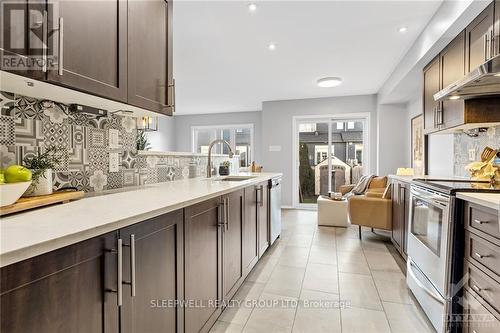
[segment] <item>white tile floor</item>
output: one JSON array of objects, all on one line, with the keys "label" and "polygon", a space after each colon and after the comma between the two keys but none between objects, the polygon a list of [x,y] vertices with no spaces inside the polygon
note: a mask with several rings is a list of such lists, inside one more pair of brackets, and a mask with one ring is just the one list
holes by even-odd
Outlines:
[{"label": "white tile floor", "polygon": [[341,228],[316,227],[316,211],[283,210],[283,230],[280,238],[258,263],[235,296],[235,299],[243,301],[239,307],[227,308],[213,327],[211,333],[228,332],[306,332],[317,333],[328,332],[363,333],[386,332],[398,333],[413,332],[424,333],[433,331],[424,315],[406,288],[405,278],[386,246],[387,238],[375,235],[367,228],[363,233],[363,240],[359,241],[357,227]]}]

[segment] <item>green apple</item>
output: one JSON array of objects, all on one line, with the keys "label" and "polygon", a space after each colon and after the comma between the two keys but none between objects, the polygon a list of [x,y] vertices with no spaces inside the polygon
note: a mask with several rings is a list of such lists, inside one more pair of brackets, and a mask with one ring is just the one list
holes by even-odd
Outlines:
[{"label": "green apple", "polygon": [[5,169],[4,174],[5,182],[10,183],[23,182],[30,181],[32,178],[32,174],[30,170],[22,166],[18,165],[12,165]]}]

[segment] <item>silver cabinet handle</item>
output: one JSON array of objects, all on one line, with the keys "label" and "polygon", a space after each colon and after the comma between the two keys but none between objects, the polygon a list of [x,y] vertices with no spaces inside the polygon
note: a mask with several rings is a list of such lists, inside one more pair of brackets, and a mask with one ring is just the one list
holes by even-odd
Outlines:
[{"label": "silver cabinet handle", "polygon": [[219,203],[218,208],[218,227],[224,227],[223,230],[224,232],[225,228],[225,198],[222,198],[222,201]]},{"label": "silver cabinet handle", "polygon": [[474,219],[474,223],[481,225],[483,224],[490,223],[487,221],[483,221],[476,219]]},{"label": "silver cabinet handle", "polygon": [[117,304],[118,306],[122,306],[123,302],[123,284],[122,286],[123,280],[123,243],[122,239],[118,239],[117,246],[117,300]]},{"label": "silver cabinet handle", "polygon": [[489,256],[487,255],[483,255],[477,252],[474,253],[474,254],[477,258],[481,259]]},{"label": "silver cabinet handle", "polygon": [[59,75],[63,75],[63,69],[64,45],[63,39],[64,37],[64,24],[63,17],[59,17],[59,35],[58,56],[58,73]]},{"label": "silver cabinet handle", "polygon": [[168,97],[167,95],[168,101],[168,108],[169,106],[172,110],[172,112],[175,112],[176,100],[175,89],[176,91],[175,80],[176,79],[172,79],[172,81],[169,85],[168,83]]},{"label": "silver cabinet handle", "polygon": [[476,292],[486,291],[489,289],[485,288],[482,288],[478,286],[475,284],[473,284],[472,287]]},{"label": "silver cabinet handle", "polygon": [[228,231],[229,229],[229,199],[227,196],[224,200],[225,216],[224,222],[225,226],[225,230]]},{"label": "silver cabinet handle", "polygon": [[414,265],[411,261],[410,264],[410,268],[408,271],[408,272],[418,286],[425,292],[430,296],[437,301],[442,304],[446,303],[445,302],[441,297],[437,295],[426,287],[418,278],[413,271],[413,267]]},{"label": "silver cabinet handle", "polygon": [[495,53],[495,38],[493,28],[490,32],[490,59],[494,57]]},{"label": "silver cabinet handle", "polygon": [[487,61],[488,59],[488,46],[489,40],[488,33],[487,33],[483,36],[484,50],[484,61]]},{"label": "silver cabinet handle", "polygon": [[43,11],[42,32],[42,41],[43,45],[42,62],[43,62],[42,66],[42,70],[44,73],[47,72],[47,58],[48,38],[48,14],[47,10]]},{"label": "silver cabinet handle", "polygon": [[131,275],[131,296],[134,297],[136,296],[136,266],[135,235],[131,233],[130,238],[130,255]]}]

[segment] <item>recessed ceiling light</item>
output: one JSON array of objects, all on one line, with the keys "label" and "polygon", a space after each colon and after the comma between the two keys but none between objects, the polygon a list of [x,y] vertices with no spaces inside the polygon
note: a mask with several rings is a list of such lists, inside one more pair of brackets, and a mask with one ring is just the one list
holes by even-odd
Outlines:
[{"label": "recessed ceiling light", "polygon": [[249,10],[249,11],[254,12],[257,10],[257,5],[255,3],[251,3],[247,5],[247,6]]},{"label": "recessed ceiling light", "polygon": [[269,46],[267,46],[270,51],[274,51],[276,48],[276,44],[273,42],[272,42],[267,45]]},{"label": "recessed ceiling light", "polygon": [[449,99],[452,100],[456,100],[460,99],[460,96],[456,95],[452,95],[454,96],[450,96]]},{"label": "recessed ceiling light", "polygon": [[404,33],[409,29],[405,26],[401,26],[403,27],[398,28],[398,30],[400,33]]},{"label": "recessed ceiling light", "polygon": [[317,85],[320,87],[322,87],[326,88],[340,86],[338,85],[342,84],[342,78],[338,77],[324,77],[326,78],[322,78],[317,81]]}]

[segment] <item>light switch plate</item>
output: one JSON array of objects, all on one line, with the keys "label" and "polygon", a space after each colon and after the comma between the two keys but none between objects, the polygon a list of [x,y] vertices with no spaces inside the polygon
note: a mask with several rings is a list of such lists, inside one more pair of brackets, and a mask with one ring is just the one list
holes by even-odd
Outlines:
[{"label": "light switch plate", "polygon": [[109,172],[118,172],[119,170],[119,153],[115,152],[110,152],[109,155]]},{"label": "light switch plate", "polygon": [[119,131],[115,129],[109,129],[108,132],[109,144],[109,148],[111,149],[115,149],[120,148],[119,141]]},{"label": "light switch plate", "polygon": [[469,161],[475,161],[476,159],[476,154],[475,149],[469,149],[468,152],[469,157]]}]

